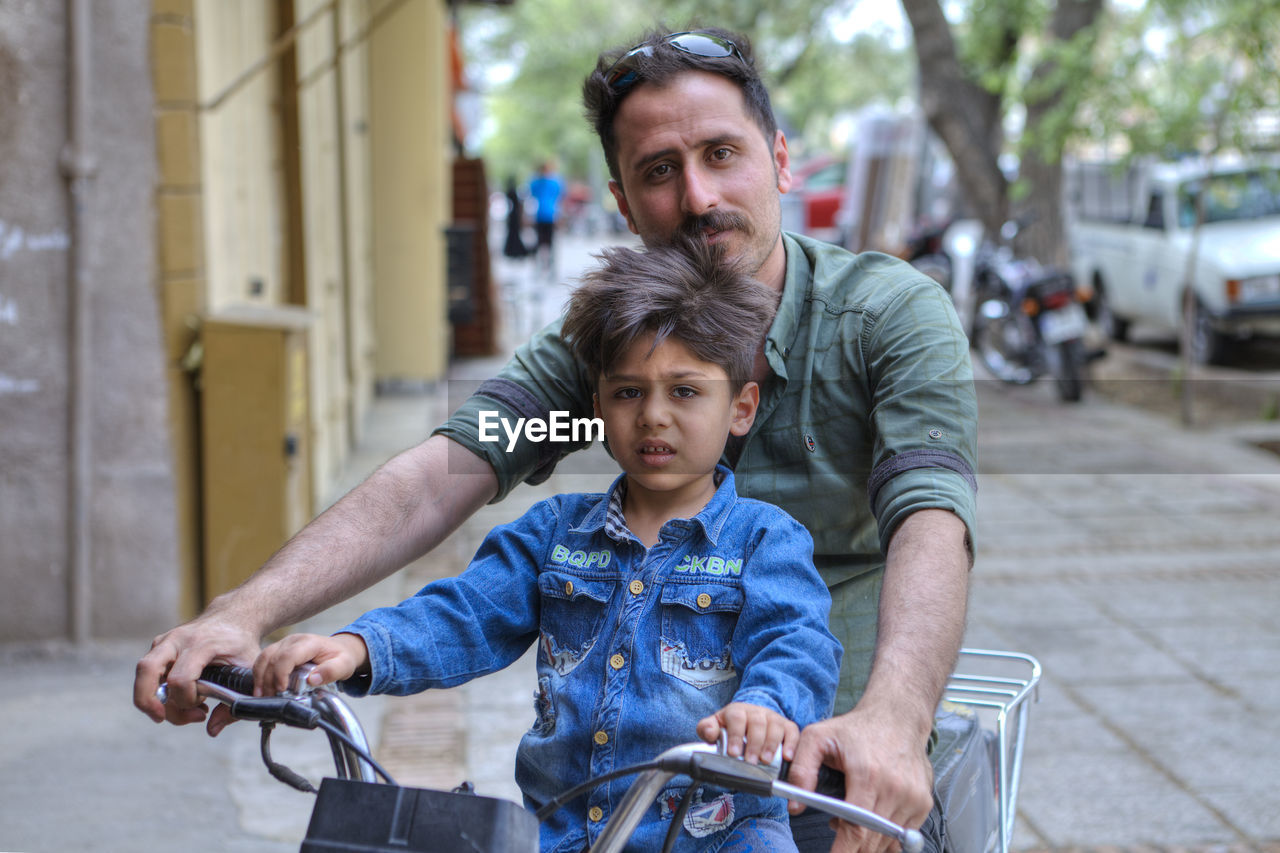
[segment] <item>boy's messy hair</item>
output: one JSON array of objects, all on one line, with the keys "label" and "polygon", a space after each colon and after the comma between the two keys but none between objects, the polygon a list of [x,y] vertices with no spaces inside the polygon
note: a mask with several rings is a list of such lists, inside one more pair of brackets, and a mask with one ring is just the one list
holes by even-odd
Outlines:
[{"label": "boy's messy hair", "polygon": [[776,310],[779,295],[722,257],[724,252],[701,237],[681,235],[670,244],[641,251],[624,248],[606,249],[599,257],[603,264],[586,274],[572,296],[560,333],[597,382],[619,361],[638,337],[654,332],[651,350],[669,337],[681,341],[698,359],[724,367],[735,393],[750,379],[756,352]]}]

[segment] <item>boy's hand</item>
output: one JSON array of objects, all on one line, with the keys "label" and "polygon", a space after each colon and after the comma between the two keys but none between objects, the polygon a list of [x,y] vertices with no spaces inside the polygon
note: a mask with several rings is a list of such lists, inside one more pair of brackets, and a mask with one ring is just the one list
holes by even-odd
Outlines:
[{"label": "boy's hand", "polygon": [[727,733],[728,755],[740,756],[750,763],[769,763],[781,745],[783,760],[792,761],[799,738],[799,728],[795,723],[775,711],[744,702],[733,702],[712,715],[701,720],[697,725],[697,735],[708,743],[716,742],[722,730]]},{"label": "boy's hand", "polygon": [[356,634],[342,633],[332,636],[305,634],[290,635],[264,649],[253,665],[254,675],[255,695],[273,695],[287,688],[291,672],[302,664],[310,662],[317,666],[307,678],[308,685],[315,686],[349,678],[368,665],[368,650],[362,638]]}]

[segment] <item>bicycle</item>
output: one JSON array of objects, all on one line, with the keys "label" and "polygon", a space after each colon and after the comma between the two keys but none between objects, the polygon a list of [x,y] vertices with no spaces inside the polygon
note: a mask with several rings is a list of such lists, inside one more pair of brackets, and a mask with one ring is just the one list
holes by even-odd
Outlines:
[{"label": "bicycle", "polygon": [[[359,720],[344,699],[329,686],[311,687],[305,682],[313,666],[307,663],[293,672],[288,690],[275,697],[253,697],[252,670],[229,666],[207,666],[197,686],[201,695],[227,704],[235,717],[262,724],[261,755],[271,775],[285,784],[318,795],[300,853],[423,851],[487,851],[491,853],[537,853],[539,821],[595,786],[622,776],[638,776],[592,847],[591,853],[621,852],[648,807],[674,777],[687,776],[697,785],[710,784],[762,796],[779,796],[895,838],[905,853],[919,853],[924,840],[920,834],[843,800],[843,775],[823,769],[816,792],[796,787],[785,781],[785,764],[757,765],[727,755],[726,744],[689,743],[672,747],[645,764],[623,768],[565,791],[534,813],[511,801],[479,795],[466,782],[451,791],[400,786],[373,757]],[[1009,853],[1028,712],[1027,700],[1038,684],[1041,666],[1030,656],[1014,653],[964,649],[961,660],[1019,664],[1027,668],[1025,675],[955,674],[951,680],[939,719],[939,749],[943,750],[937,789],[948,814],[948,831],[960,840],[953,853]],[[276,724],[326,731],[337,776],[324,778],[319,788],[271,757],[270,738]],[[666,845],[669,849],[681,826],[689,797],[674,816]],[[994,713],[994,723],[983,729],[977,714]],[[981,793],[986,785],[995,792],[990,803]],[[161,685],[158,698],[166,700],[166,685]]]}]

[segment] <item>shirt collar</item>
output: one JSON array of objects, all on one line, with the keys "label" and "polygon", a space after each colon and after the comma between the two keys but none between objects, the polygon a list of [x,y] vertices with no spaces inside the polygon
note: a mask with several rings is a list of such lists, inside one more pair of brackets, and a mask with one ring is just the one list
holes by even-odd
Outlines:
[{"label": "shirt collar", "polygon": [[810,260],[801,243],[791,234],[782,232],[786,261],[782,296],[766,338],[766,356],[771,367],[778,376],[786,377],[785,361],[799,332],[800,320],[812,277]]},{"label": "shirt collar", "polygon": [[[673,519],[663,526],[690,529],[695,525],[699,527],[714,546],[737,498],[732,470],[723,465],[717,465],[715,473],[716,490],[708,504],[691,519]],[[637,538],[628,529],[622,509],[626,491],[626,475],[622,474],[614,481],[605,497],[583,520],[577,529],[583,533],[601,529],[614,541],[621,542]]]}]

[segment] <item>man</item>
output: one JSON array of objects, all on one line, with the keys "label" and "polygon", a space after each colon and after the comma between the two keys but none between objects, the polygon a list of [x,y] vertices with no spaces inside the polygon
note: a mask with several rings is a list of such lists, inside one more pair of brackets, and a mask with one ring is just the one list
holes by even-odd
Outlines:
[{"label": "man", "polygon": [[[928,747],[934,712],[962,639],[974,515],[976,414],[967,344],[945,291],[904,264],[873,252],[857,255],[780,231],[780,194],[790,188],[789,156],[745,39],[722,30],[651,35],[633,49],[603,56],[583,87],[588,114],[600,134],[620,211],[646,244],[661,244],[680,230],[700,233],[782,295],[776,317],[757,355],[753,378],[761,387],[760,411],[750,433],[725,449],[741,494],[777,504],[807,525],[815,541],[815,560],[833,599],[829,626],[846,647],[834,718],[805,728],[793,764],[793,781],[812,787],[820,762],[846,771],[846,799],[910,827],[935,826]],[[479,411],[497,408],[509,419],[560,410],[590,413],[590,381],[552,328],[539,334],[427,441],[395,458],[291,541],[241,588],[215,600],[199,619],[160,636],[138,666],[134,704],[158,720],[167,712],[151,697],[167,670],[175,723],[202,720],[190,681],[212,656],[251,662],[262,635],[297,621],[391,572],[432,547],[485,502],[503,496],[520,481],[544,479],[570,446],[525,442],[511,451],[476,440]],[[835,850],[886,851],[891,840],[841,823]],[[802,849],[826,827],[806,816],[793,825]],[[209,730],[225,727],[226,717],[214,715]]]}]

